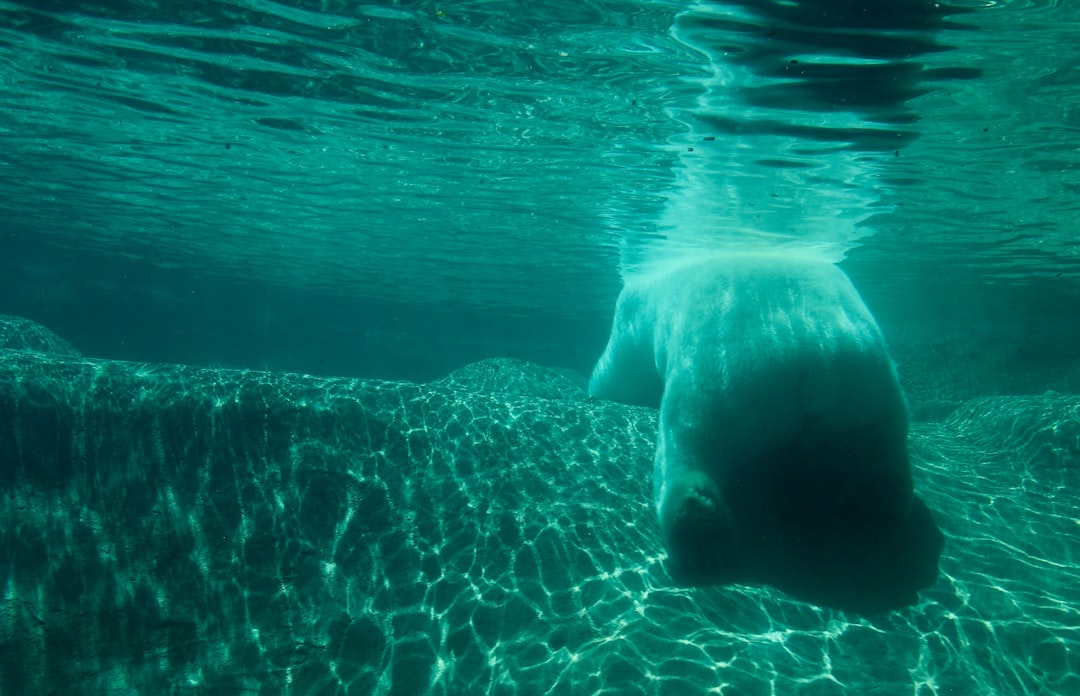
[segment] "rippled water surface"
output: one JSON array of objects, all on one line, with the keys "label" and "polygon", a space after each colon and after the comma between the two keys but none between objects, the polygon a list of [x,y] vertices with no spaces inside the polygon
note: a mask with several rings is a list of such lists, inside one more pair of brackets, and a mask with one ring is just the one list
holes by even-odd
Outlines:
[{"label": "rippled water surface", "polygon": [[0,3],[0,49],[5,66],[0,106],[3,245],[10,255],[42,244],[280,286],[407,302],[451,302],[523,312],[603,315],[609,308],[620,268],[665,245],[678,249],[802,239],[846,250],[854,242],[901,274],[924,274],[928,265],[977,269],[980,277],[1016,281],[1075,276],[1080,113],[1076,69],[1080,51],[1077,8],[1067,3],[965,2],[950,10],[922,2],[871,3],[872,13],[845,11],[847,3],[752,0],[697,5],[667,2],[383,2],[58,2]]}]

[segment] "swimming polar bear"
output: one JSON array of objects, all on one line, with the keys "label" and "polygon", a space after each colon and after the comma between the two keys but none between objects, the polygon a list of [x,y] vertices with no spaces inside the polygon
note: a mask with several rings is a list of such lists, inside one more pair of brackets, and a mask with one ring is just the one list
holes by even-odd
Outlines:
[{"label": "swimming polar bear", "polygon": [[676,263],[629,281],[618,298],[610,340],[590,379],[591,396],[661,409],[654,467],[654,495],[672,579],[683,586],[736,582],[773,585],[808,601],[858,612],[876,612],[915,602],[915,592],[934,583],[943,539],[926,506],[915,496],[906,446],[908,408],[878,325],[847,276],[831,262],[807,254],[778,253],[705,257]]}]

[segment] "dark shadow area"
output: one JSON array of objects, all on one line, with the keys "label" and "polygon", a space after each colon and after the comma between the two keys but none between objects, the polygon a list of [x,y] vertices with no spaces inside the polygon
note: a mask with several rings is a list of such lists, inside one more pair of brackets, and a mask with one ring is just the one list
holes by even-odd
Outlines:
[{"label": "dark shadow area", "polygon": [[[743,523],[740,539],[743,581],[771,584],[805,601],[862,614],[874,614],[917,603],[917,593],[934,585],[938,575],[938,563],[945,541],[926,505],[913,492],[905,445],[906,431],[890,425],[842,435],[809,450],[805,446],[780,448],[769,460],[743,470],[744,475],[727,483],[733,516]],[[882,462],[869,459],[887,454],[900,458],[901,466],[882,466]]]}]

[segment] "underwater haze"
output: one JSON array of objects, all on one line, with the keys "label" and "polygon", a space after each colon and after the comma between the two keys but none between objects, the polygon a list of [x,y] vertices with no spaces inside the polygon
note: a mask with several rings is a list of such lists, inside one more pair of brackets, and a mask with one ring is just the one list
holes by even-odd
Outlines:
[{"label": "underwater haze", "polygon": [[[1080,4],[1063,0],[392,1],[298,0],[0,0],[0,631],[0,693],[591,694],[1080,694]],[[908,443],[916,487],[946,537],[937,579],[912,606],[866,617],[804,603],[775,589],[746,586],[683,588],[672,582],[651,496],[657,411],[588,398],[583,385],[604,348],[623,283],[687,257],[791,250],[838,262],[881,326],[912,414]]]}]

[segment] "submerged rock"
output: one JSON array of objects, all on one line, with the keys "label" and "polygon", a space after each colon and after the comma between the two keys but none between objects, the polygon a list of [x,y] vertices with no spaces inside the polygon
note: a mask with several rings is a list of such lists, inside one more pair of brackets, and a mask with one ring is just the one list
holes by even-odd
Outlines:
[{"label": "submerged rock", "polygon": [[522,360],[506,358],[491,358],[467,365],[431,383],[442,387],[478,392],[513,394],[544,399],[562,399],[583,401],[588,399],[586,378],[566,370],[548,368]]},{"label": "submerged rock", "polygon": [[[1016,468],[985,461],[944,425],[919,424],[911,434],[918,487],[940,510],[948,540],[939,583],[915,606],[867,621],[799,602],[774,589],[744,587],[676,588],[667,575],[651,497],[656,411],[601,402],[543,398],[436,383],[427,385],[73,359],[53,353],[0,350],[0,543],[0,693],[79,693],[138,692],[360,694],[544,693],[794,693],[828,673],[829,692],[913,692],[929,680],[963,693],[1067,693],[1080,685],[1061,659],[1029,670],[1029,645],[1071,645],[1080,602],[1075,576],[1078,469],[1054,468],[1047,484],[1027,474],[1017,490]],[[969,633],[1004,611],[993,640],[972,640]],[[973,439],[978,421],[964,421],[965,437]]]},{"label": "submerged rock", "polygon": [[24,318],[6,315],[0,315],[0,350],[5,349],[31,351],[73,357],[81,357],[81,353],[68,342],[50,330],[33,321]]}]

